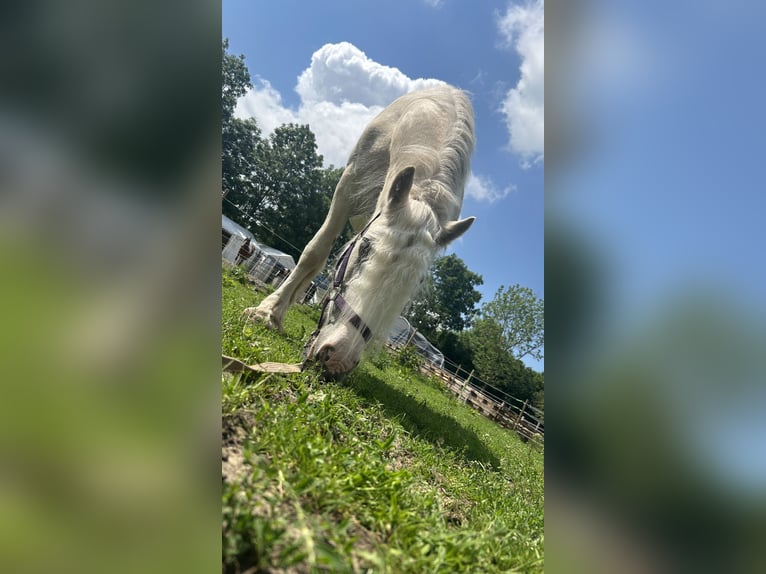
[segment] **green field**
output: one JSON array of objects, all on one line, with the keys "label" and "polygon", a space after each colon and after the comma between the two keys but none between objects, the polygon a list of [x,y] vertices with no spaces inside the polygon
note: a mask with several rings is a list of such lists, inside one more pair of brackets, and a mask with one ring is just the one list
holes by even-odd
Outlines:
[{"label": "green field", "polygon": [[[374,350],[343,383],[325,383],[314,370],[292,375],[224,375],[222,381],[223,453],[223,566],[225,572],[542,572],[544,566],[543,493],[543,456],[511,432],[486,419],[447,394],[439,384],[410,369],[411,357]],[[294,306],[287,315],[283,335],[240,319],[241,310],[263,298],[237,272],[223,271],[222,352],[252,363],[260,361],[299,362],[301,350],[317,320],[317,309]]]}]

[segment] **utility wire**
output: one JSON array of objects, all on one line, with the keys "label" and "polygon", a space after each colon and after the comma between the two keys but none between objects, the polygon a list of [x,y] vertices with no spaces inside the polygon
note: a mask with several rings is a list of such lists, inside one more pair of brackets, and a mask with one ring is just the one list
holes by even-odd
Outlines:
[{"label": "utility wire", "polygon": [[267,226],[246,213],[237,205],[224,196],[223,200],[230,204],[233,207],[248,221],[266,230],[291,247],[298,256],[300,256],[302,252],[301,250],[286,239]]}]

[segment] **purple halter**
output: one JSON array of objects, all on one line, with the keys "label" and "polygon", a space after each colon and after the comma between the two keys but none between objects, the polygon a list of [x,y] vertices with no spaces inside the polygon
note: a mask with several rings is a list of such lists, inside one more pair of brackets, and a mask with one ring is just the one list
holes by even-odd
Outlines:
[{"label": "purple halter", "polygon": [[326,319],[326,310],[330,302],[334,303],[342,313],[344,312],[349,315],[349,322],[361,335],[365,342],[368,342],[373,335],[370,329],[361,318],[351,307],[342,295],[343,283],[347,269],[351,254],[358,242],[364,238],[364,234],[375,220],[380,216],[380,212],[375,215],[355,237],[347,247],[341,256],[338,262],[332,288],[325,297],[322,306],[319,322],[310,340],[318,334]]}]

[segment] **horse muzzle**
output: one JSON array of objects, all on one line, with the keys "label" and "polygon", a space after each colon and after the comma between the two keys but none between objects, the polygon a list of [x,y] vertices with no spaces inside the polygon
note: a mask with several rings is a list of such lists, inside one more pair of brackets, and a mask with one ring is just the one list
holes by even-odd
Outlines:
[{"label": "horse muzzle", "polygon": [[331,337],[323,337],[322,334],[318,334],[309,341],[304,349],[304,364],[316,364],[320,366],[326,379],[340,381],[358,365],[362,350],[349,349],[347,344],[341,340],[336,341]]}]

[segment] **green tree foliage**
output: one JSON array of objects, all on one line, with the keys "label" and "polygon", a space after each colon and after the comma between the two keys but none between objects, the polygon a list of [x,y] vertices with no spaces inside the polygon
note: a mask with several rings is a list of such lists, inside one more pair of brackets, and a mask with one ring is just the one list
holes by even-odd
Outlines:
[{"label": "green tree foliage", "polygon": [[233,117],[237,99],[245,94],[251,85],[250,75],[244,61],[244,56],[234,56],[227,53],[228,39],[222,42],[222,155],[221,159],[222,177],[222,188],[225,198],[222,204],[222,212],[245,227],[249,227],[249,218],[259,201],[259,191],[261,187],[258,180],[260,173],[256,161],[256,148],[262,143],[260,130],[253,119],[243,120]]},{"label": "green tree foliage", "polygon": [[521,360],[525,355],[540,359],[544,342],[543,300],[537,298],[530,288],[514,285],[510,287],[501,286],[492,301],[485,303],[469,335],[469,343],[475,368],[480,379],[522,400],[529,400],[536,405],[542,405],[544,381],[543,375],[526,366]]},{"label": "green tree foliage", "polygon": [[[298,255],[321,225],[328,210],[334,190],[344,170],[331,167],[322,169],[322,156],[318,154],[315,138],[309,127],[290,124],[279,127],[267,138],[262,137],[261,131],[254,120],[234,118],[237,100],[244,95],[251,86],[250,74],[242,56],[228,54],[228,39],[222,42],[222,186],[225,196],[222,206],[223,213],[252,231],[262,241],[294,256]],[[350,225],[336,242],[337,248],[350,237]]]},{"label": "green tree foliage", "polygon": [[425,336],[436,343],[439,334],[451,331],[460,332],[470,325],[476,311],[476,304],[481,300],[481,294],[473,287],[483,284],[483,277],[469,270],[465,263],[456,254],[452,254],[437,259],[418,296],[413,300],[408,315],[410,322]]},{"label": "green tree foliage", "polygon": [[441,331],[436,333],[430,341],[450,360],[443,365],[445,370],[455,373],[460,369],[460,376],[464,377],[474,369],[473,356],[473,352],[470,345],[470,331],[463,331],[458,333],[451,331]]},{"label": "green tree foliage", "polygon": [[490,321],[496,325],[499,330],[501,347],[508,353],[519,359],[528,356],[538,359],[543,358],[544,334],[544,301],[536,297],[531,289],[516,284],[509,287],[500,286],[492,301],[485,304],[481,311],[482,318]]},{"label": "green tree foliage", "polygon": [[244,61],[244,55],[234,56],[227,52],[229,45],[228,39],[224,39],[222,43],[222,120],[225,122],[232,118],[238,98],[245,95],[247,91],[251,86],[251,80],[249,72]]},{"label": "green tree foliage", "polygon": [[473,354],[473,362],[479,379],[521,400],[529,400],[536,404],[542,397],[535,395],[543,390],[543,375],[526,366],[520,359],[513,356],[508,350],[506,341],[501,326],[493,320],[488,318],[479,318],[470,333],[470,344]]},{"label": "green tree foliage", "polygon": [[293,255],[302,250],[320,227],[327,213],[327,190],[322,187],[331,180],[329,176],[323,177],[322,156],[317,153],[315,137],[307,125],[286,124],[277,128],[265,142],[256,149],[257,161],[261,174],[259,203],[252,212],[260,224],[258,233],[268,244]]},{"label": "green tree foliage", "polygon": [[253,215],[263,196],[261,180],[263,172],[258,168],[256,149],[263,145],[260,135],[260,130],[253,119],[242,120],[233,118],[222,126],[222,185],[225,195],[222,207],[223,213],[245,227],[249,227],[248,217]]}]

